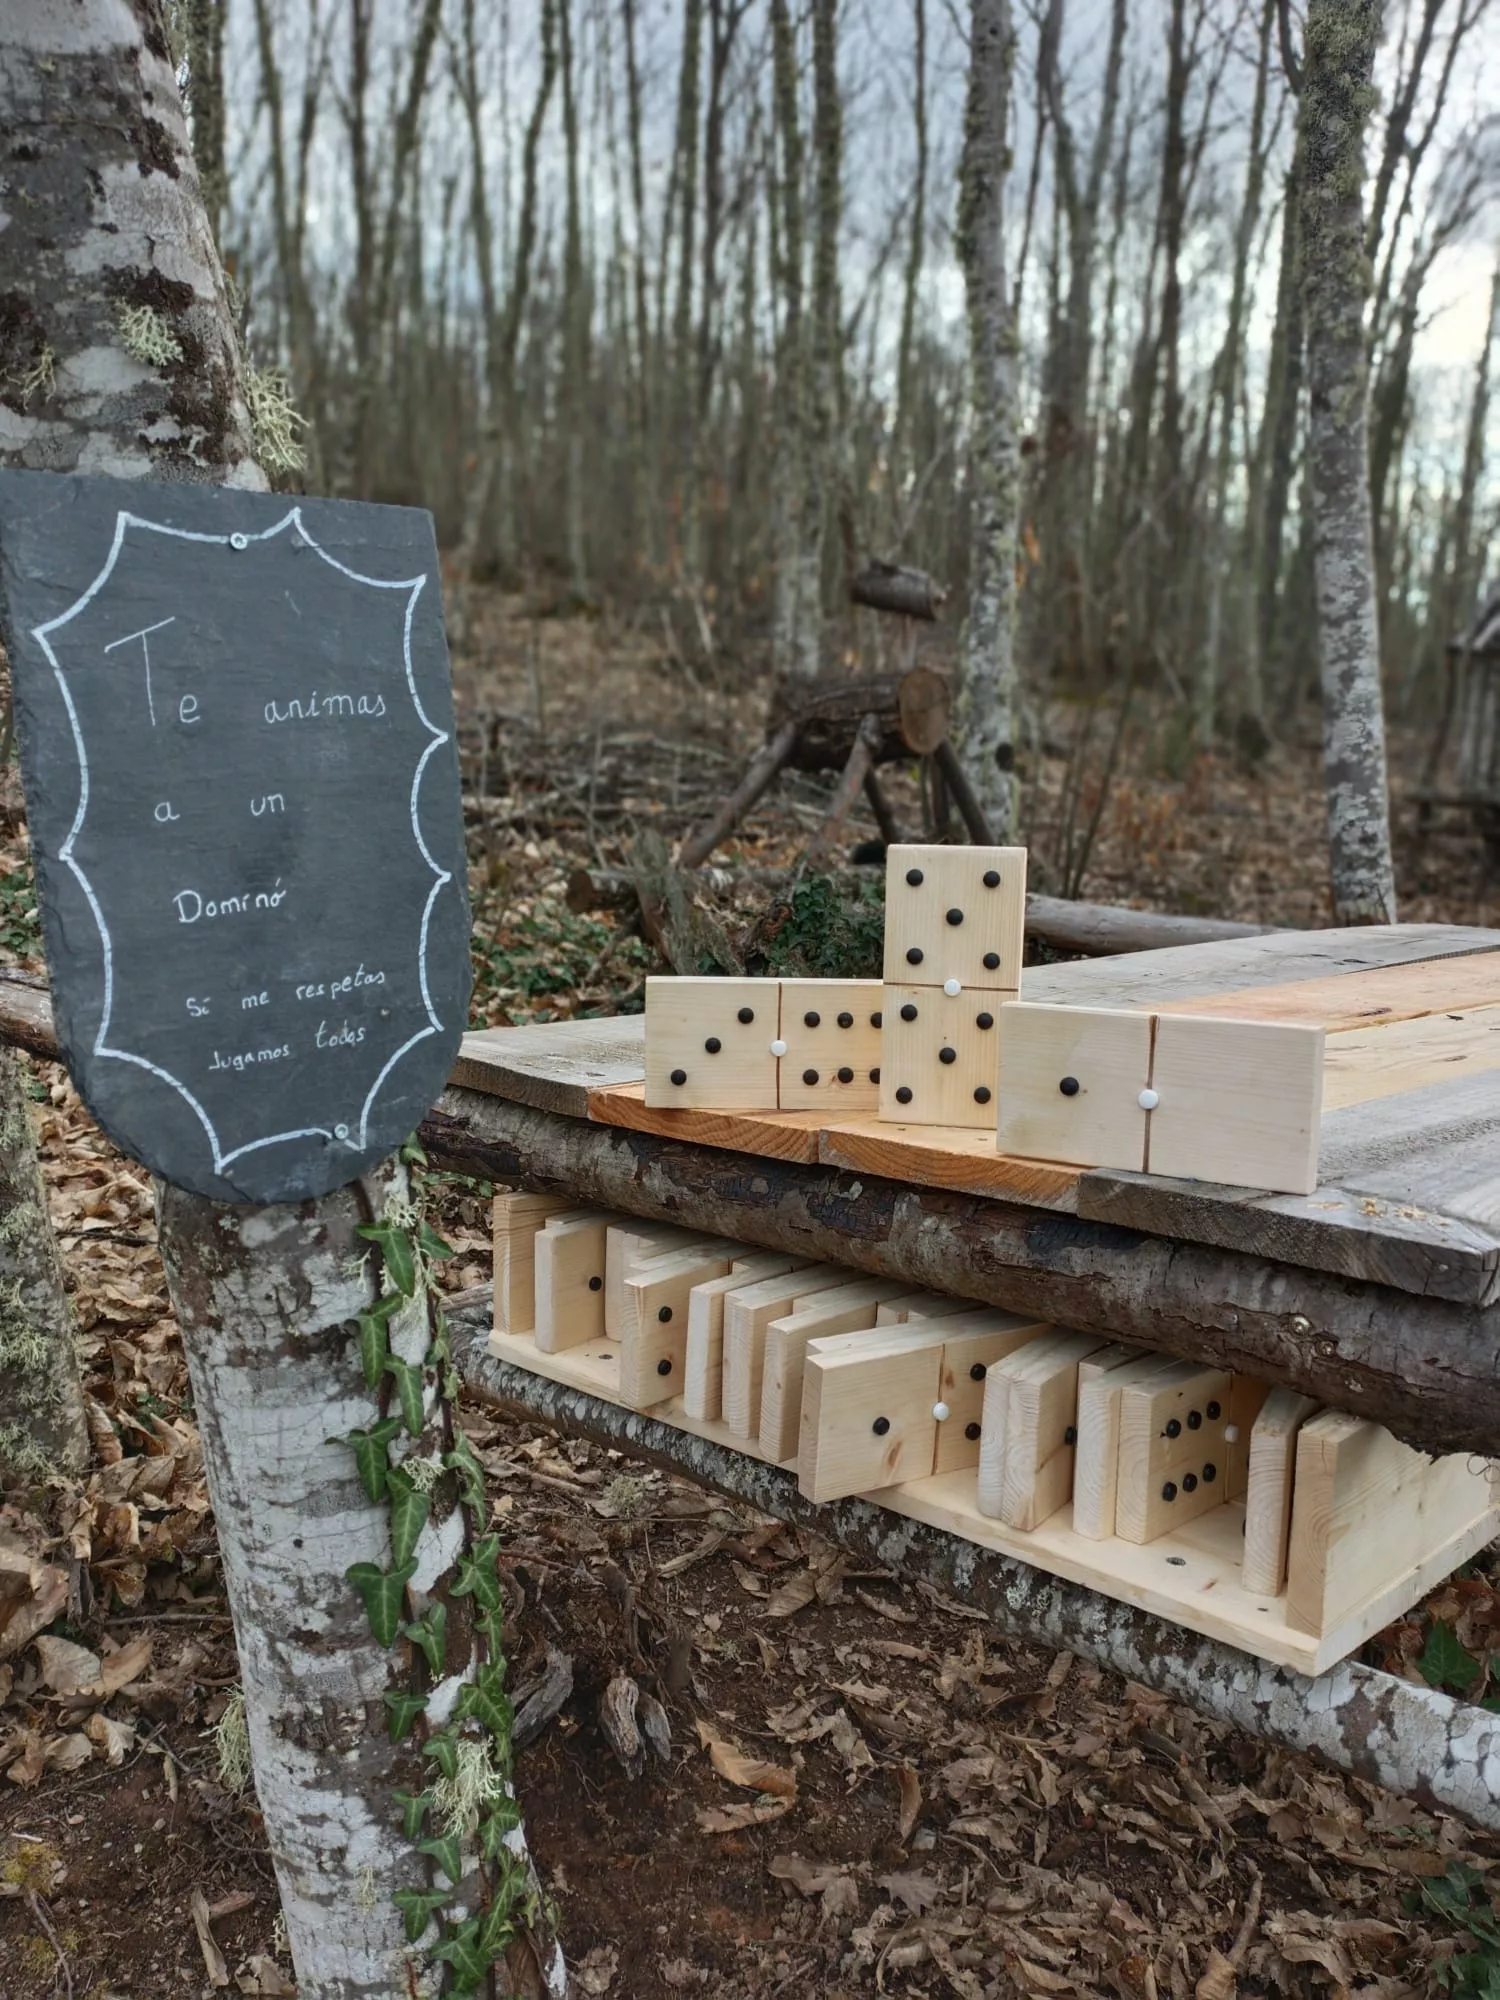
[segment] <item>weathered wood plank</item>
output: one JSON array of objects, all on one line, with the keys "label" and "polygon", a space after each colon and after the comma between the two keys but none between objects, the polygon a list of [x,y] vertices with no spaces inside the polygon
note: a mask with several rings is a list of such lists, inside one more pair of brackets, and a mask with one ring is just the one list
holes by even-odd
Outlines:
[{"label": "weathered wood plank", "polygon": [[824,1164],[970,1193],[1009,1198],[1063,1210],[1071,1209],[1081,1169],[1058,1163],[1028,1159],[998,1151],[994,1131],[940,1126],[922,1127],[893,1124],[872,1117],[824,1125],[818,1134],[817,1158]]},{"label": "weathered wood plank", "polygon": [[1324,1072],[1323,1104],[1329,1111],[1388,1096],[1398,1096],[1458,1074],[1471,1078],[1500,1069],[1500,1007],[1487,1006],[1430,1014],[1401,1021],[1345,1030],[1328,1040]]},{"label": "weathered wood plank", "polygon": [[932,1288],[1282,1383],[1383,1424],[1424,1450],[1491,1452],[1500,1431],[1500,1308],[1460,1304],[1188,1242],[1175,1242],[1079,1218],[815,1166],[756,1159],[561,1117],[477,1093],[450,1089],[422,1127],[423,1141],[439,1162],[486,1177],[626,1211]]},{"label": "weathered wood plank", "polygon": [[707,1146],[777,1159],[812,1163],[818,1158],[819,1136],[825,1120],[820,1112],[661,1110],[645,1106],[643,1084],[629,1082],[589,1092],[587,1101],[589,1118],[597,1123],[624,1127]]},{"label": "weathered wood plank", "polygon": [[465,1036],[450,1080],[457,1085],[496,1094],[544,1110],[578,1118],[588,1116],[588,1092],[611,1084],[640,1081],[644,1075],[644,1016],[615,1017],[479,1030]]},{"label": "weathered wood plank", "polygon": [[1159,1003],[1159,1012],[1323,1025],[1331,1035],[1345,1029],[1399,1021],[1452,1010],[1500,1003],[1500,949],[1364,970],[1354,979],[1348,972]]}]

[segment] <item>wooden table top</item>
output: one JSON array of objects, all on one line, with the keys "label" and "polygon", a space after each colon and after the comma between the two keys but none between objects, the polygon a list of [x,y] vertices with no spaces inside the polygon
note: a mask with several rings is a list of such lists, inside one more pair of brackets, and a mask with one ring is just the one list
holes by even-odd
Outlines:
[{"label": "wooden table top", "polygon": [[[1309,1196],[1016,1159],[999,1153],[990,1134],[882,1124],[873,1118],[834,1123],[818,1115],[649,1111],[643,1104],[644,1020],[636,1016],[479,1031],[467,1037],[451,1083],[548,1111],[764,1156],[831,1166],[1076,1214],[1082,1218],[1391,1286],[1411,1294],[1482,1306],[1500,1298],[1500,1069],[1457,1074],[1323,1113],[1319,1187]],[[1037,1001],[1225,1013],[1251,1018],[1322,1021],[1333,1033],[1500,1004],[1500,930],[1438,925],[1398,925],[1260,936],[1026,969],[1022,997]]]}]

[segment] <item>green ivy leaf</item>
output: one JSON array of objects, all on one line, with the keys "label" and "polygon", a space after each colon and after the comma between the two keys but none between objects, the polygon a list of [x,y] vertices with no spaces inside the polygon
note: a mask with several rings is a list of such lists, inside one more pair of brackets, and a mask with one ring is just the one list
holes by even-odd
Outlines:
[{"label": "green ivy leaf", "polygon": [[436,1762],[443,1776],[451,1783],[456,1779],[459,1731],[456,1725],[451,1724],[445,1728],[431,1733],[423,1746],[423,1754]]},{"label": "green ivy leaf", "polygon": [[428,1157],[422,1145],[418,1134],[414,1133],[401,1145],[399,1156],[403,1164],[424,1167],[428,1165]]},{"label": "green ivy leaf", "polygon": [[503,1691],[504,1669],[496,1665],[482,1665],[477,1668],[474,1682],[462,1689],[455,1707],[455,1717],[460,1720],[474,1719],[479,1721],[500,1745],[509,1745],[514,1709]]},{"label": "green ivy leaf", "polygon": [[415,1944],[422,1936],[435,1913],[449,1900],[449,1891],[431,1889],[404,1888],[394,1892],[393,1900],[405,1918],[405,1936],[408,1943]]},{"label": "green ivy leaf", "polygon": [[346,1578],[363,1600],[373,1636],[382,1647],[394,1645],[404,1607],[404,1590],[417,1569],[414,1562],[386,1571],[371,1563],[364,1562],[351,1565],[345,1572]]},{"label": "green ivy leaf", "polygon": [[449,1594],[455,1597],[473,1594],[477,1608],[486,1614],[499,1611],[502,1601],[496,1566],[499,1538],[496,1533],[476,1541],[471,1554],[461,1558],[455,1566],[454,1577]]},{"label": "green ivy leaf", "polygon": [[396,1291],[409,1300],[415,1295],[417,1266],[413,1242],[405,1231],[387,1222],[360,1226],[356,1234],[373,1242],[380,1253],[386,1270]]},{"label": "green ivy leaf", "polygon": [[457,1473],[460,1482],[461,1500],[482,1522],[486,1514],[486,1492],[483,1468],[466,1434],[457,1430],[453,1449],[443,1458],[445,1467]]},{"label": "green ivy leaf", "polygon": [[1435,1688],[1465,1690],[1477,1680],[1482,1670],[1480,1664],[1460,1642],[1452,1624],[1444,1620],[1435,1620],[1426,1645],[1418,1663],[1419,1669],[1428,1685]]},{"label": "green ivy leaf", "polygon": [[414,1368],[398,1356],[388,1353],[384,1366],[395,1382],[397,1398],[407,1430],[414,1437],[421,1435],[424,1418],[423,1378],[420,1369]]},{"label": "green ivy leaf", "polygon": [[504,1664],[503,1643],[503,1612],[499,1609],[475,1619],[476,1631],[484,1642],[490,1663]]},{"label": "green ivy leaf", "polygon": [[461,1881],[463,1873],[462,1846],[460,1836],[454,1832],[440,1836],[430,1837],[417,1843],[417,1851],[434,1859],[447,1875],[450,1882],[456,1885]]},{"label": "green ivy leaf", "polygon": [[480,1916],[477,1942],[481,1952],[490,1963],[497,1959],[515,1934],[514,1915],[517,1899],[515,1877],[508,1869],[502,1880],[495,1885],[490,1903]]},{"label": "green ivy leaf", "polygon": [[388,1444],[401,1427],[398,1418],[385,1418],[370,1427],[351,1431],[342,1441],[353,1450],[362,1487],[372,1502],[379,1503],[386,1495],[389,1469]]},{"label": "green ivy leaf", "polygon": [[393,1794],[394,1799],[402,1807],[402,1828],[404,1837],[411,1843],[421,1838],[423,1821],[426,1813],[436,1801],[436,1793],[430,1789],[414,1794],[398,1789]]},{"label": "green ivy leaf", "polygon": [[370,1312],[360,1313],[357,1321],[362,1365],[366,1386],[372,1390],[377,1388],[383,1375],[389,1348],[386,1316]]},{"label": "green ivy leaf", "polygon": [[390,1499],[390,1525],[393,1559],[399,1567],[411,1559],[430,1512],[430,1495],[416,1487],[410,1477],[399,1467],[391,1467],[388,1476]]},{"label": "green ivy leaf", "polygon": [[449,1259],[457,1254],[454,1248],[447,1243],[424,1218],[420,1224],[418,1242],[421,1254],[430,1260],[438,1261]]},{"label": "green ivy leaf", "polygon": [[479,1852],[487,1863],[494,1863],[504,1850],[505,1837],[521,1824],[520,1807],[513,1798],[508,1797],[496,1802],[489,1814],[481,1822],[478,1829]]},{"label": "green ivy leaf", "polygon": [[389,1712],[389,1729],[391,1742],[400,1742],[408,1735],[417,1717],[426,1710],[428,1699],[426,1693],[400,1692],[386,1692],[384,1700]]},{"label": "green ivy leaf", "polygon": [[434,1601],[423,1614],[422,1618],[402,1626],[401,1635],[420,1647],[435,1680],[441,1676],[445,1662],[446,1606],[440,1601]]},{"label": "green ivy leaf", "polygon": [[448,1929],[442,1942],[432,1952],[433,1958],[452,1967],[455,1977],[452,1991],[456,1994],[474,1993],[487,1973],[491,1961],[483,1953],[478,1943],[479,1919],[469,1919],[464,1924]]}]

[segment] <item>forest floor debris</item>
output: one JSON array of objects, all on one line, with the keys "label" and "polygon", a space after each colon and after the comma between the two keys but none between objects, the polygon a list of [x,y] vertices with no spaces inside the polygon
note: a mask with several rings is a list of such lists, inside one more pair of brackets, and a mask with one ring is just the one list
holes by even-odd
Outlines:
[{"label": "forest floor debris", "polygon": [[[787,1529],[595,1446],[473,1411],[465,1419],[488,1472],[508,1581],[515,1690],[536,1702],[517,1773],[534,1849],[559,1902],[580,1992],[629,2000],[793,1996],[1093,1994],[1227,2000],[1236,1990],[1391,2000],[1443,1983],[1466,2000],[1500,1988],[1500,1940],[1490,1906],[1500,1843],[1246,1737],[1067,1656],[996,1643],[973,1616]],[[87,1477],[16,1497],[0,1511],[0,1992],[7,2000],[294,1993],[270,1866],[235,1724],[237,1667],[180,1342],[162,1285],[148,1176],[107,1145],[57,1066],[31,1070],[45,1176],[78,1321],[95,1461]],[[709,695],[600,624],[540,624],[522,648],[503,605],[480,635],[487,666],[460,665],[481,1012],[495,1021],[631,1005],[650,954],[613,919],[568,912],[566,879],[577,865],[620,867],[643,827],[678,834],[756,740],[756,702]],[[1030,762],[1042,887],[1060,887],[1067,828],[1099,820],[1080,894],[1269,922],[1318,923],[1326,904],[1318,760],[1311,730],[1250,773],[1228,759],[1200,760],[1173,778],[1144,727],[1096,794],[1061,711]],[[1500,1663],[1500,1589],[1487,1556],[1368,1649],[1380,1665],[1491,1703]],[[1397,768],[1403,915],[1482,923],[1480,847],[1462,826],[1441,830],[1421,848]],[[735,845],[758,863],[794,860],[832,782],[806,779],[772,793]],[[485,1190],[435,1178],[453,1290],[490,1275]],[[0,861],[0,950],[40,968],[15,795]],[[912,779],[895,773],[889,790],[914,833],[919,809]]]}]

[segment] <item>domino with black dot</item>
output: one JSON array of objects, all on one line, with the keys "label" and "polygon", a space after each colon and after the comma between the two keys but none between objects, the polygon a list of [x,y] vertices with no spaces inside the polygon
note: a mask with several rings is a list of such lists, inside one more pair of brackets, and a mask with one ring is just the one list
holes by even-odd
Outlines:
[{"label": "domino with black dot", "polygon": [[978,989],[951,995],[940,988],[901,984],[883,988],[884,1023],[879,1110],[881,1119],[910,1124],[992,1128],[995,1124],[999,1060],[998,1047],[999,1003],[1009,996]]},{"label": "domino with black dot", "polygon": [[1026,849],[896,844],[887,850],[884,982],[936,986],[949,992],[980,988],[1015,995],[1019,990],[1024,941]]},{"label": "domino with black dot", "polygon": [[880,980],[807,979],[781,981],[780,1035],[785,1051],[780,1062],[779,1109],[816,1111],[831,1116],[873,1112],[878,1107],[881,1079],[884,998]]},{"label": "domino with black dot", "polygon": [[645,1104],[652,1109],[777,1110],[780,1063],[784,1049],[780,1039],[781,983],[774,979],[663,976],[648,978],[646,988]]}]

